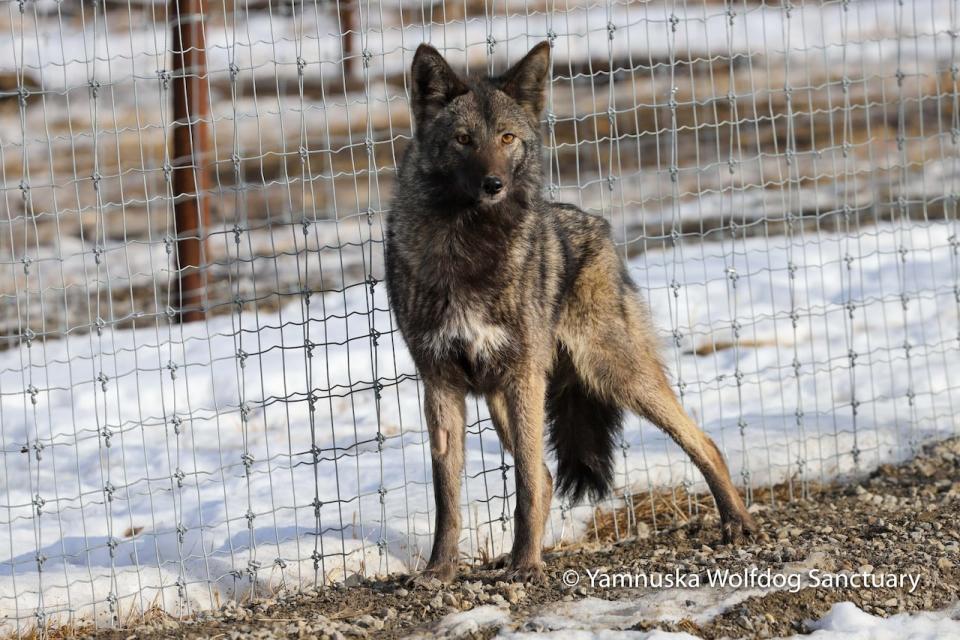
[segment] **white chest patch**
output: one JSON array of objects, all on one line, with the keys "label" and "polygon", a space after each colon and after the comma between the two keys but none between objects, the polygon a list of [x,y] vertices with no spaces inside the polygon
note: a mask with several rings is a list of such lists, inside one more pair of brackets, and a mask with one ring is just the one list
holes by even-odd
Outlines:
[{"label": "white chest patch", "polygon": [[430,347],[435,356],[440,357],[448,351],[455,341],[459,341],[466,350],[468,357],[473,360],[487,359],[504,347],[508,342],[507,333],[502,326],[490,323],[484,319],[483,314],[467,309],[460,309],[447,315],[442,326],[430,336]]}]

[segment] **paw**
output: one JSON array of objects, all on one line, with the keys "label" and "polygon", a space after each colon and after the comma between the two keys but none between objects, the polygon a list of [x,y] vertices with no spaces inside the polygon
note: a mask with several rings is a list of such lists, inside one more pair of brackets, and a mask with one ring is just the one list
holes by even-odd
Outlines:
[{"label": "paw", "polygon": [[739,511],[722,519],[721,527],[722,533],[722,540],[724,544],[728,544],[737,545],[752,540],[756,540],[760,538],[761,534],[760,530],[750,514],[745,511]]},{"label": "paw", "polygon": [[512,567],[505,572],[504,576],[507,581],[539,585],[546,583],[546,577],[544,572],[542,563],[535,564]]},{"label": "paw", "polygon": [[497,570],[501,570],[505,569],[510,565],[511,555],[507,553],[499,556],[491,560],[484,565],[485,568]]},{"label": "paw", "polygon": [[453,562],[443,562],[445,563],[429,564],[420,574],[412,576],[407,582],[408,586],[415,588],[420,587],[427,589],[435,589],[444,584],[448,584],[454,580],[458,574],[458,565]]}]

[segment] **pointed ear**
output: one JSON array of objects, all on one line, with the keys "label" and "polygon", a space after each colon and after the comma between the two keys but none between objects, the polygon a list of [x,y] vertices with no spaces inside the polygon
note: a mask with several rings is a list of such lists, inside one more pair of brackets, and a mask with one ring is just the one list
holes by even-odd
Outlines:
[{"label": "pointed ear", "polygon": [[526,109],[533,118],[538,119],[544,106],[544,91],[550,68],[550,47],[549,42],[545,41],[537,45],[522,59],[501,76],[499,82],[501,91],[510,96]]},{"label": "pointed ear", "polygon": [[416,51],[412,65],[412,107],[415,119],[418,126],[432,117],[456,97],[467,92],[468,88],[436,49],[426,44],[421,44]]}]

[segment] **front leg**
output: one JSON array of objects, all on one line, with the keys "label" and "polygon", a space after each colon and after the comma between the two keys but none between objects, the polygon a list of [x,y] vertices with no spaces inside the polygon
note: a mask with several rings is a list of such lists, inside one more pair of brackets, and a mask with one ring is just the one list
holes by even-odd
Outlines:
[{"label": "front leg", "polygon": [[425,412],[429,433],[433,474],[433,483],[436,505],[435,535],[431,556],[424,572],[425,577],[434,577],[444,582],[452,581],[457,576],[459,553],[459,539],[461,524],[459,501],[461,477],[464,459],[465,423],[465,393],[440,382],[425,380]]},{"label": "front leg", "polygon": [[526,582],[543,582],[542,541],[550,494],[543,485],[547,482],[543,452],[543,442],[545,391],[545,374],[539,370],[528,370],[519,375],[505,391],[513,439],[516,485],[515,533],[508,575],[514,580]]}]

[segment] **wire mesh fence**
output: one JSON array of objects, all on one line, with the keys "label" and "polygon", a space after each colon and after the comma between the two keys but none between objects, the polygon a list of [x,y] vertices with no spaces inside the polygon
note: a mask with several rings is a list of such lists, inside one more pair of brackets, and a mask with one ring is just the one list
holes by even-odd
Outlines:
[{"label": "wire mesh fence", "polygon": [[[17,634],[84,615],[111,626],[158,607],[179,616],[237,597],[418,568],[429,548],[433,510],[427,443],[415,370],[391,321],[382,280],[382,230],[400,157],[411,133],[406,70],[418,43],[429,40],[460,68],[496,74],[542,39],[554,46],[545,122],[547,195],[606,217],[663,334],[665,356],[685,406],[719,443],[749,499],[763,502],[804,496],[834,477],[908,455],[924,440],[956,433],[954,372],[960,351],[960,263],[958,258],[959,0],[564,2],[541,0],[499,2],[192,0],[7,1],[0,17],[0,486],[0,625]],[[640,535],[704,509],[700,475],[663,435],[635,418],[625,428],[615,496],[602,505],[554,504],[547,543]],[[463,496],[463,556],[480,560],[510,549],[513,515],[512,460],[502,454],[482,401],[471,405]],[[201,320],[182,323],[181,277],[189,271],[201,284],[187,304]],[[176,213],[182,201],[196,203],[198,226],[185,228]],[[198,242],[196,262],[177,261],[184,238]],[[190,80],[195,91],[177,112],[175,93]]]}]

